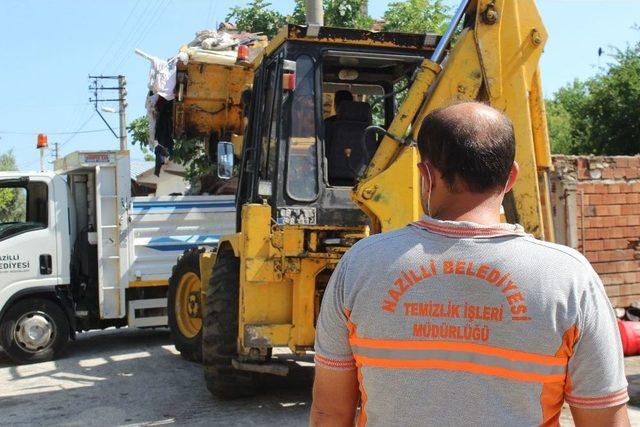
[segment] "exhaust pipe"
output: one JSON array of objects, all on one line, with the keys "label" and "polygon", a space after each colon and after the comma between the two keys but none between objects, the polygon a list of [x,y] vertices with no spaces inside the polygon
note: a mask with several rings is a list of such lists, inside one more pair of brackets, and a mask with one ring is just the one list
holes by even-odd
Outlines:
[{"label": "exhaust pipe", "polygon": [[319,27],[324,25],[324,20],[322,0],[305,0],[306,16],[306,21],[308,26],[310,27],[314,26]]}]

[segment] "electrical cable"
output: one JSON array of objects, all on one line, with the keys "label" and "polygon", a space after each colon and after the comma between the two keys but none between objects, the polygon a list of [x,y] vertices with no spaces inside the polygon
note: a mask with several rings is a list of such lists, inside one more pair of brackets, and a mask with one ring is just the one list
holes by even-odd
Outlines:
[{"label": "electrical cable", "polygon": [[[116,42],[125,29],[131,18],[134,12],[137,8],[141,0],[137,0],[133,7],[130,11],[125,20],[121,26],[116,33],[116,36],[112,40],[108,48],[104,50],[102,57],[96,62],[92,68],[92,70],[98,69],[98,68],[103,62],[103,61],[111,51],[112,48],[115,47]],[[112,52],[115,54],[117,51]]]},{"label": "electrical cable", "polygon": [[75,137],[89,122],[95,115],[95,111],[79,126],[77,130],[61,143],[60,142],[59,149],[63,147]]},{"label": "electrical cable", "polygon": [[[140,33],[138,38],[134,42],[132,46],[134,47],[139,45],[143,41],[144,41],[161,16],[162,16],[169,4],[170,4],[171,0],[161,0],[162,2],[153,13],[151,17],[147,22],[147,24],[144,28]],[[124,54],[122,58],[115,68],[119,69],[130,60],[133,56],[129,49],[123,52]]]},{"label": "electrical cable", "polygon": [[[109,129],[105,128],[103,129],[99,129],[80,131],[55,132],[46,132],[46,135],[69,135],[76,134],[95,133],[108,131]],[[8,131],[1,131],[0,129],[0,134],[15,135],[37,135],[45,132],[30,132]]]},{"label": "electrical cable", "polygon": [[105,64],[102,71],[102,75],[106,73],[108,65],[118,63],[125,56],[131,48],[130,42],[136,38],[138,34],[142,31],[142,27],[146,24],[149,13],[153,9],[154,2],[149,1],[132,22],[133,26],[129,30],[126,36],[122,38],[110,61]]}]

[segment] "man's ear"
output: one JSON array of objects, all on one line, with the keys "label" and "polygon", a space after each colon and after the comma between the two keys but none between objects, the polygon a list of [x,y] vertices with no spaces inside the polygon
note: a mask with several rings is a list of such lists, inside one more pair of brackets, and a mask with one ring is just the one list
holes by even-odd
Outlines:
[{"label": "man's ear", "polygon": [[518,164],[515,160],[512,165],[507,183],[505,187],[505,194],[507,193],[511,190],[515,183],[519,172],[519,166]]}]

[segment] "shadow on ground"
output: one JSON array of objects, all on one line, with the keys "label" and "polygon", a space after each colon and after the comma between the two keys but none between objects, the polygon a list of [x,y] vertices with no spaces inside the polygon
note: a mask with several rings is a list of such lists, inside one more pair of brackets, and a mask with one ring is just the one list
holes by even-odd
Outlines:
[{"label": "shadow on ground", "polygon": [[270,423],[281,425],[306,425],[310,402],[313,367],[292,365],[289,377],[270,377],[264,381],[262,394],[250,399],[222,401],[211,396],[205,387],[201,365],[181,359],[171,344],[167,330],[133,330],[123,329],[91,332],[79,335],[77,341],[70,344],[64,357],[55,361],[14,367],[4,352],[0,352],[0,405],[1,423],[15,424],[98,425],[154,425],[163,424],[196,425],[262,425]]}]

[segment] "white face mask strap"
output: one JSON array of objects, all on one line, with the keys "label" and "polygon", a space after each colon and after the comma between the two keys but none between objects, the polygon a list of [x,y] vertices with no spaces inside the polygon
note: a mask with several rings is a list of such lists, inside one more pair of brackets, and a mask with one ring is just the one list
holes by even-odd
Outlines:
[{"label": "white face mask strap", "polygon": [[508,188],[511,176],[511,174],[510,172],[506,183],[505,184],[503,191],[503,196],[507,196],[506,195],[508,191],[507,188]]},{"label": "white face mask strap", "polygon": [[424,164],[426,168],[429,179],[429,190],[427,198],[427,212],[426,212],[429,217],[431,217],[430,210],[431,206],[430,205],[430,201],[432,190],[432,177],[431,175],[429,166],[425,162]]}]

